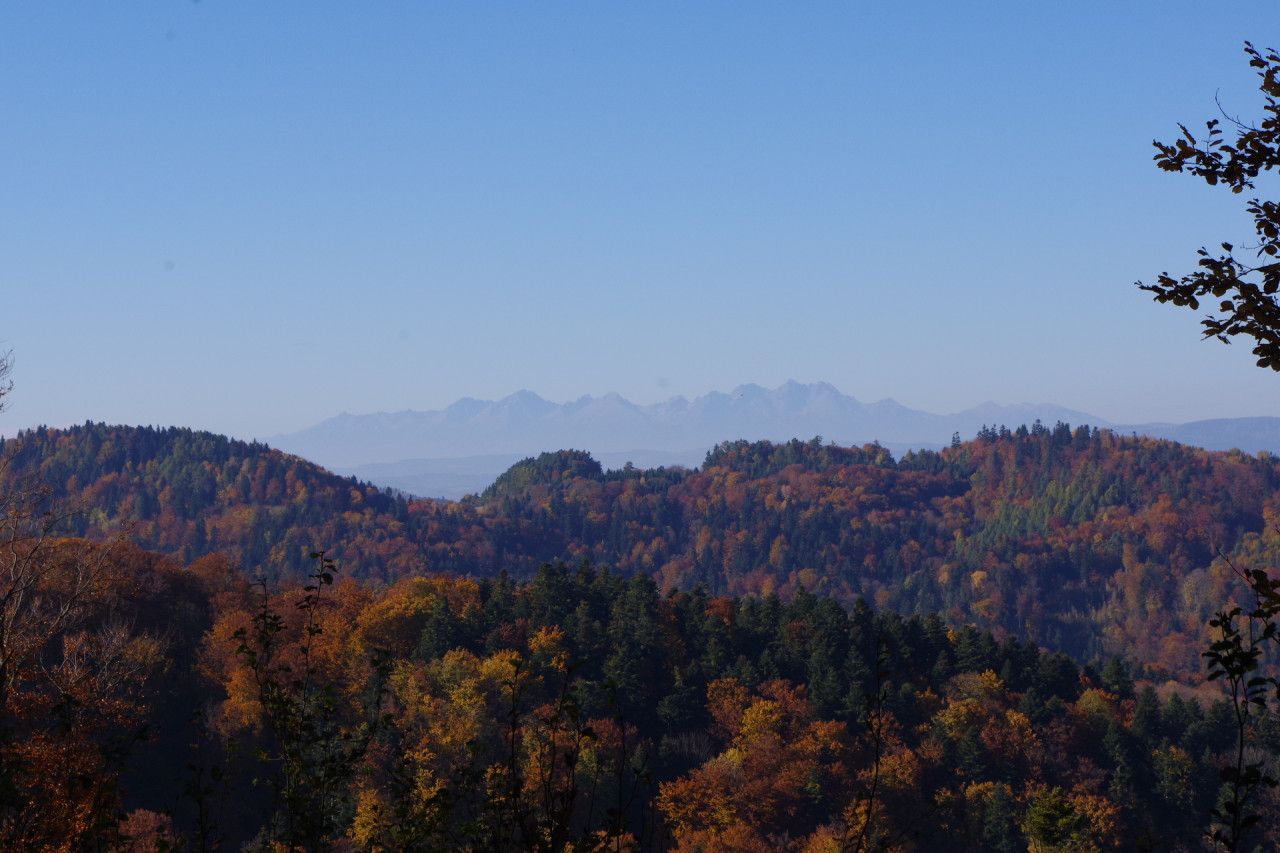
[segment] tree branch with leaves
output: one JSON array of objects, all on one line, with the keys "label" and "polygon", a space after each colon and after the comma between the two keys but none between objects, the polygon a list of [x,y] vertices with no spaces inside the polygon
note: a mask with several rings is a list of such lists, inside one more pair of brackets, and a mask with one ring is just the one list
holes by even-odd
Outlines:
[{"label": "tree branch with leaves", "polygon": [[[1154,293],[1156,301],[1199,310],[1202,301],[1217,300],[1217,312],[1202,320],[1205,338],[1214,337],[1228,344],[1233,337],[1243,335],[1253,340],[1258,366],[1280,371],[1280,233],[1280,203],[1255,197],[1249,199],[1246,209],[1253,218],[1256,242],[1240,246],[1222,241],[1220,254],[1201,247],[1196,270],[1177,279],[1163,272],[1155,284],[1136,283],[1141,289]],[[1247,41],[1244,49],[1260,79],[1264,118],[1255,126],[1223,112],[1223,119],[1208,120],[1204,137],[1199,139],[1180,123],[1182,136],[1171,143],[1154,142],[1156,164],[1165,171],[1193,174],[1212,186],[1226,186],[1234,195],[1256,190],[1255,181],[1263,174],[1280,167],[1280,55],[1273,49],[1260,51]]]}]

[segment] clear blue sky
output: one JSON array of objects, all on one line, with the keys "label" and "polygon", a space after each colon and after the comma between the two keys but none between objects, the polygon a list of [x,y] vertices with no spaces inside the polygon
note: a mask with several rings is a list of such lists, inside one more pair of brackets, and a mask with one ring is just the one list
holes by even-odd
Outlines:
[{"label": "clear blue sky", "polygon": [[[890,396],[910,407],[948,413],[982,402],[1055,402],[1121,422],[1280,414],[1280,376],[1254,368],[1246,346],[1202,342],[1193,312],[1155,304],[1131,282],[1192,268],[1197,247],[1250,235],[1240,199],[1153,167],[1150,142],[1215,116],[1214,95],[1245,117],[1259,115],[1259,97],[1241,42],[1280,46],[1280,8],[1270,2],[1205,3],[567,2],[171,2],[0,2],[0,339],[15,352],[14,391],[0,430],[94,421],[194,426],[245,438],[301,429],[336,413],[442,408],[463,395],[494,400],[524,387],[557,402],[615,391],[640,404],[754,383],[826,381],[866,402]],[[1259,193],[1276,198],[1272,175]]]}]

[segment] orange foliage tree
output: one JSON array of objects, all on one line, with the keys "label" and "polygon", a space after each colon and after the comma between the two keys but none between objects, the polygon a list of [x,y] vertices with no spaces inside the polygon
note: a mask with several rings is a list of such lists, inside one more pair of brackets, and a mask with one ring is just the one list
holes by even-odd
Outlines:
[{"label": "orange foliage tree", "polygon": [[114,594],[128,585],[119,559],[122,543],[99,544],[58,537],[59,528],[68,516],[50,503],[46,491],[21,483],[0,493],[0,850],[76,850],[113,834],[120,815],[119,774],[134,745],[143,737],[146,708],[142,692],[147,678],[163,660],[163,648],[157,639],[135,633],[123,619],[110,618]]}]

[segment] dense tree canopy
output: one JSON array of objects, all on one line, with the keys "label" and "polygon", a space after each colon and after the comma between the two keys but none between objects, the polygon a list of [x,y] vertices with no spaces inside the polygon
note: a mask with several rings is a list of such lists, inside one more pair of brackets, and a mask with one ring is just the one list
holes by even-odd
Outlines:
[{"label": "dense tree canopy", "polygon": [[1280,458],[1215,452],[1101,430],[1040,425],[982,429],[976,440],[895,460],[883,447],[848,448],[812,441],[723,443],[699,469],[604,470],[583,453],[561,451],[519,463],[485,496],[458,502],[415,500],[335,475],[270,448],[188,430],[85,425],[65,430],[33,430],[0,445],[13,461],[0,486],[34,477],[58,499],[86,507],[86,513],[68,520],[67,533],[103,542],[124,525],[138,544],[186,562],[217,552],[268,575],[305,576],[310,551],[322,544],[359,578],[386,582],[431,572],[528,580],[545,560],[591,561],[629,577],[644,571],[660,588],[689,590],[701,582],[712,594],[793,596],[801,588],[850,606],[858,599],[906,613],[940,612],[948,621],[1024,637],[1085,661],[1117,654],[1179,677],[1198,675],[1209,615],[1239,591],[1230,565],[1261,567],[1280,559]]},{"label": "dense tree canopy", "polygon": [[[972,626],[950,631],[937,616],[903,616],[811,595],[731,598],[694,590],[662,595],[645,574],[629,578],[589,565],[544,564],[529,582],[423,575],[382,587],[316,570],[311,583],[256,586],[224,561],[207,558],[189,566],[124,545],[110,549],[71,540],[58,546],[110,558],[110,571],[75,623],[50,624],[43,669],[28,666],[0,742],[0,775],[12,785],[0,814],[0,847],[40,851],[211,849],[423,851],[451,850],[842,851],[1131,850],[1147,843],[1188,853],[1199,848],[1232,734],[1232,711],[1210,690],[1137,682],[1119,660],[1097,670],[1011,637],[1002,640]],[[45,682],[77,661],[87,675],[64,708]],[[1263,713],[1257,754],[1275,753],[1280,725]],[[131,644],[115,655],[101,641],[122,636],[117,618],[129,619]]]}]

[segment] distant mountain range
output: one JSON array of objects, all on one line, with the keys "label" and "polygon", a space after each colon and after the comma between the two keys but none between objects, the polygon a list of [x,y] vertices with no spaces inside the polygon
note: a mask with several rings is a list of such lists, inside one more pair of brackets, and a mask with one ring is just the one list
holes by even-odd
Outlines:
[{"label": "distant mountain range", "polygon": [[803,384],[790,381],[773,390],[749,383],[727,393],[713,392],[690,401],[682,395],[654,405],[637,405],[614,393],[557,404],[524,390],[494,402],[465,398],[442,410],[354,415],[344,413],[305,430],[266,438],[270,445],[304,457],[334,470],[417,495],[454,498],[481,490],[516,460],[545,451],[574,448],[589,451],[607,468],[620,468],[629,460],[639,468],[666,465],[698,466],[709,448],[729,439],[781,441],[818,436],[845,446],[879,442],[898,456],[909,449],[938,448],[948,444],[955,433],[967,441],[984,426],[1066,422],[1167,439],[1212,450],[1239,449],[1251,453],[1280,450],[1280,418],[1215,419],[1188,423],[1115,424],[1097,416],[1050,404],[998,405],[990,401],[958,413],[942,415],[910,409],[890,399],[865,404],[826,383]]}]

